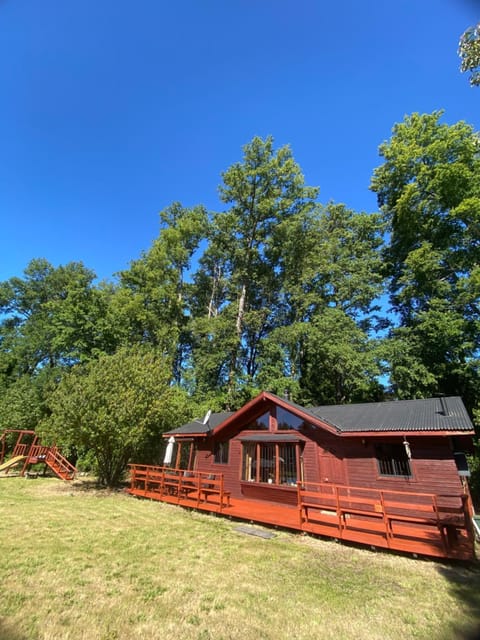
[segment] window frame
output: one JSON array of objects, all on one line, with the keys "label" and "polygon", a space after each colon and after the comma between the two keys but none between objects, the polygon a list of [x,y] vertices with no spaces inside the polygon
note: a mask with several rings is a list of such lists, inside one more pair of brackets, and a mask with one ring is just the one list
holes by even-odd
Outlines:
[{"label": "window frame", "polygon": [[224,465],[229,463],[230,449],[230,440],[225,441],[221,441],[214,444],[213,459],[213,464],[224,464]]},{"label": "window frame", "polygon": [[[296,487],[302,476],[302,441],[291,442],[285,441],[275,441],[266,439],[262,441],[244,439],[242,443],[241,466],[241,482],[254,483],[277,487]],[[282,462],[288,457],[290,458],[287,469],[281,467]],[[291,453],[287,456],[282,447],[291,447]],[[295,476],[295,481],[286,481],[285,478]],[[269,452],[273,450],[273,455]]]},{"label": "window frame", "polygon": [[411,461],[406,451],[403,443],[399,442],[379,442],[374,445],[374,449],[377,472],[380,477],[385,478],[413,479],[414,476]]}]

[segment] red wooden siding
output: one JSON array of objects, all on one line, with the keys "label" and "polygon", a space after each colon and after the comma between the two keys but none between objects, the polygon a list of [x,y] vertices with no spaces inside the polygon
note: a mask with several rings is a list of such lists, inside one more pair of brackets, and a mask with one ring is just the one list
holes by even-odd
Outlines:
[{"label": "red wooden siding", "polygon": [[[387,476],[380,475],[374,449],[375,443],[386,442],[386,437],[379,434],[378,438],[370,438],[364,443],[360,437],[341,440],[329,434],[318,433],[314,441],[298,436],[303,442],[303,462],[304,480],[308,482],[330,482],[336,484],[346,484],[357,487],[394,489],[402,491],[440,493],[454,493],[461,491],[462,487],[451,449],[450,439],[446,437],[411,437],[409,441],[412,452],[410,463],[413,477]],[[258,483],[247,483],[255,486],[246,488],[246,482],[241,482],[242,444],[240,437],[253,433],[241,431],[230,440],[228,464],[215,464],[212,441],[199,442],[195,468],[200,471],[224,474],[225,485],[234,497],[240,498],[248,493],[249,497],[266,500],[279,501],[290,495],[288,490],[280,491],[280,487]],[[397,436],[396,441],[403,442]]]},{"label": "red wooden siding", "polygon": [[[397,489],[401,491],[440,493],[454,493],[460,491],[462,487],[461,483],[450,446],[449,437],[413,437],[409,438],[412,455],[410,462],[413,476],[406,478],[380,475],[374,449],[376,443],[386,442],[386,438],[379,434],[378,438],[369,440],[366,444],[362,444],[362,439],[350,439],[343,442],[345,455],[346,473],[346,483],[353,486]],[[401,438],[397,438],[397,442],[401,442]]]}]

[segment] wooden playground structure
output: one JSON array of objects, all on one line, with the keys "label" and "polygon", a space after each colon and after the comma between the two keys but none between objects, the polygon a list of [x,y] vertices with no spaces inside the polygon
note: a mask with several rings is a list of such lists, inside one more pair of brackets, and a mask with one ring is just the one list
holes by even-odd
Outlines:
[{"label": "wooden playground structure", "polygon": [[[45,446],[41,444],[38,435],[33,430],[26,430],[6,429],[0,436],[0,472],[8,473],[10,469],[21,466],[20,475],[24,476],[28,474],[29,466],[37,464],[45,464],[45,469],[48,467],[61,479],[69,481],[74,479],[77,470],[60,452],[56,446]],[[8,445],[8,440],[11,434],[16,434],[16,439],[13,447]],[[11,453],[7,450],[11,448]]]}]

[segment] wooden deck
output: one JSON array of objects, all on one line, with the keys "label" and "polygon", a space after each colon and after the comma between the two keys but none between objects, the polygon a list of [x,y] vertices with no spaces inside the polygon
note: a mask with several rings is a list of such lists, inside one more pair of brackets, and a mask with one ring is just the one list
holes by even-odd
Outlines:
[{"label": "wooden deck", "polygon": [[469,560],[474,558],[474,538],[468,495],[438,495],[376,490],[329,484],[306,484],[297,487],[297,506],[272,502],[232,497],[225,489],[222,475],[143,465],[130,465],[131,481],[129,493],[139,497],[156,500],[248,521],[306,532],[339,540],[405,552],[436,557]]}]

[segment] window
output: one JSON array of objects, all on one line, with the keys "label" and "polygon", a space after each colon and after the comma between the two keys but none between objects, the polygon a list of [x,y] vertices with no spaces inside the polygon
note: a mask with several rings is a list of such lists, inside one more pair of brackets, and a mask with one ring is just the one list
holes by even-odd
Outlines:
[{"label": "window", "polygon": [[269,430],[270,414],[268,411],[251,423],[242,428],[245,430],[252,430],[256,431],[265,430]]},{"label": "window", "polygon": [[242,477],[242,481],[275,484],[288,485],[295,486],[297,481],[297,452],[298,444],[288,443],[278,443],[246,442],[243,444]]},{"label": "window", "polygon": [[469,468],[467,459],[465,453],[461,452],[454,452],[454,457],[458,472],[460,476],[465,477],[470,477],[471,475]]},{"label": "window", "polygon": [[196,443],[192,440],[177,440],[175,447],[178,446],[172,457],[172,466],[184,469],[193,469],[195,465],[196,449]]},{"label": "window", "polygon": [[302,419],[281,407],[277,407],[277,424],[278,422],[277,430],[290,430],[303,431],[311,426]]},{"label": "window", "polygon": [[295,445],[287,444],[280,444],[279,447],[279,479],[281,484],[295,485],[297,481],[296,447]]},{"label": "window", "polygon": [[374,446],[380,475],[410,477],[412,476],[410,461],[405,448],[404,444],[382,444]]},{"label": "window", "polygon": [[224,442],[219,442],[215,443],[214,450],[214,462],[218,464],[228,464],[229,446],[229,441]]}]

